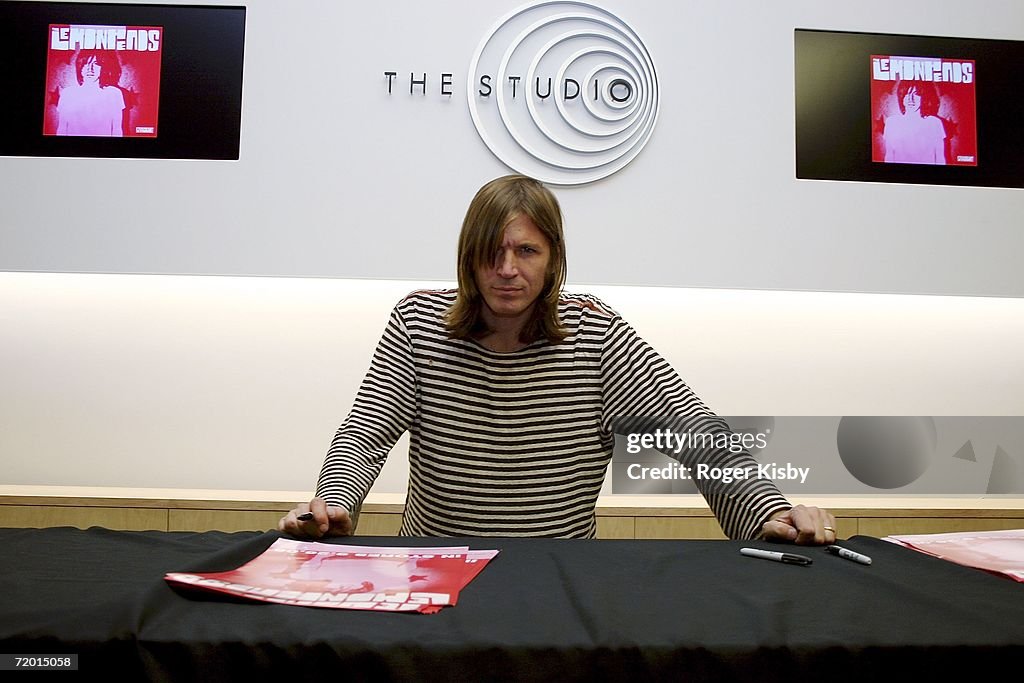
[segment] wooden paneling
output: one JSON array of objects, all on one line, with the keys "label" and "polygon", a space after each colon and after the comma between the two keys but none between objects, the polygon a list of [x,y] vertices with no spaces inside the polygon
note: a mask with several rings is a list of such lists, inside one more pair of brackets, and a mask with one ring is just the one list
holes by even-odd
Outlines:
[{"label": "wooden paneling", "polygon": [[374,513],[365,511],[360,514],[356,530],[356,535],[363,536],[397,536],[402,520],[402,514],[386,513]]},{"label": "wooden paneling", "polygon": [[[266,492],[261,499],[245,500],[245,492],[184,492],[178,497],[172,489],[155,490],[150,497],[117,496],[115,489],[97,490],[94,495],[79,489],[72,495],[61,495],[56,489],[51,492],[25,491],[18,487],[7,487],[0,496],[0,527],[100,526],[119,530],[224,531],[264,531],[276,528],[279,518],[295,505],[290,499],[303,493]],[[936,498],[878,501],[891,507],[872,507],[866,499],[810,501],[806,503],[826,506],[837,518],[837,534],[840,539],[860,534],[874,536],[1024,528],[1024,507],[1020,499],[976,499],[959,501]],[[692,501],[620,505],[611,505],[597,508],[597,532],[600,539],[719,539],[725,537],[706,504],[696,498]],[[397,536],[404,506],[396,498],[364,504],[357,531],[360,536]]]},{"label": "wooden paneling", "polygon": [[[670,539],[721,539],[725,538],[716,520],[712,517],[675,517],[658,515],[650,517],[635,517],[635,538]],[[859,520],[855,518],[838,518],[836,526],[837,537],[841,539],[859,534]]]},{"label": "wooden paneling", "polygon": [[701,518],[695,517],[638,517],[635,521],[635,538],[642,539],[722,539],[726,538],[716,520],[712,517]]},{"label": "wooden paneling", "polygon": [[859,518],[853,518],[837,517],[836,522],[836,530],[837,538],[844,539],[863,533],[860,531]]},{"label": "wooden paneling", "polygon": [[168,525],[169,531],[205,531],[212,530],[228,532],[243,531],[265,531],[277,528],[278,522],[282,516],[282,512],[260,511],[213,510],[193,510],[169,509]]},{"label": "wooden paneling", "polygon": [[0,505],[0,527],[39,528],[69,526],[85,529],[91,526],[97,526],[117,530],[168,530],[168,510],[159,508],[47,506],[41,505]]},{"label": "wooden paneling", "polygon": [[879,518],[861,519],[859,523],[861,534],[878,537],[882,537],[895,534],[922,534],[1013,529],[1024,528],[1024,518],[995,519],[991,518],[958,518]]},{"label": "wooden paneling", "polygon": [[627,517],[599,516],[597,519],[597,537],[603,539],[631,539],[635,538],[635,517]]}]

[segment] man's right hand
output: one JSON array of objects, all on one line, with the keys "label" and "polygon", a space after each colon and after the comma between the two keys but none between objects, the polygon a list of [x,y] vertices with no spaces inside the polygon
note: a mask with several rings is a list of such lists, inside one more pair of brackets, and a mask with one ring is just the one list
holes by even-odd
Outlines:
[{"label": "man's right hand", "polygon": [[[351,536],[355,530],[349,513],[345,508],[334,505],[329,505],[321,498],[315,497],[308,504],[304,503],[298,505],[279,521],[278,530],[298,538],[315,539],[332,536]],[[311,512],[312,518],[308,520],[300,520],[299,517]]]}]

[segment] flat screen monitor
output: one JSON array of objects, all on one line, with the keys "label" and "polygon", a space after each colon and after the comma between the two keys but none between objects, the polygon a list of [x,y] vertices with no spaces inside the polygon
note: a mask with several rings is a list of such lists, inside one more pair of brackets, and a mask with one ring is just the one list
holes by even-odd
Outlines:
[{"label": "flat screen monitor", "polygon": [[1024,188],[1024,42],[978,39],[859,33],[799,29],[795,30],[796,177],[814,179]]},{"label": "flat screen monitor", "polygon": [[0,139],[0,154],[9,156],[161,158],[234,160],[239,159],[245,17],[245,7],[36,2],[0,2],[0,57],[8,77]]}]

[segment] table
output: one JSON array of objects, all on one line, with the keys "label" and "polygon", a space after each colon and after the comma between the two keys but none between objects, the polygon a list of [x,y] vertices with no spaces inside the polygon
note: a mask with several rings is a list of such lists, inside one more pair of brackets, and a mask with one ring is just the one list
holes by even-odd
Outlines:
[{"label": "table", "polygon": [[[45,529],[0,529],[0,654],[79,654],[79,670],[131,679],[206,681],[251,679],[314,680],[539,680],[863,680],[900,675],[925,678],[977,677],[1004,664],[1016,668],[1024,661],[1024,584],[939,560],[870,537],[854,537],[843,545],[875,558],[869,568],[809,547],[799,551],[814,558],[813,566],[799,567],[740,556],[739,547],[780,548],[767,543],[723,541],[605,541],[533,539],[453,539],[474,549],[497,548],[502,552],[461,594],[459,604],[434,615],[375,613],[245,603],[221,596],[184,597],[161,580],[166,571],[220,571],[234,568],[262,552],[280,535],[273,533],[120,532],[103,529]],[[342,542],[369,545],[445,545],[450,540],[355,537]]]}]

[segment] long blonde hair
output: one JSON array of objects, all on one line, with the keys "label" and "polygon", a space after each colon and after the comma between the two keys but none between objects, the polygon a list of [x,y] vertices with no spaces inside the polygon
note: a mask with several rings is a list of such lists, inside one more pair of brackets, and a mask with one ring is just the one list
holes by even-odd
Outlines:
[{"label": "long blonde hair", "polygon": [[477,268],[491,264],[501,244],[507,224],[518,216],[527,216],[549,241],[551,251],[544,285],[534,305],[531,317],[520,332],[520,342],[529,343],[544,338],[555,343],[562,341],[567,334],[558,317],[558,302],[566,276],[566,257],[560,207],[554,195],[537,180],[521,175],[508,175],[488,182],[476,194],[470,204],[463,222],[458,244],[458,292],[456,300],[446,316],[446,326],[451,337],[461,339],[476,337],[488,331],[480,312],[484,303],[475,278]]}]

